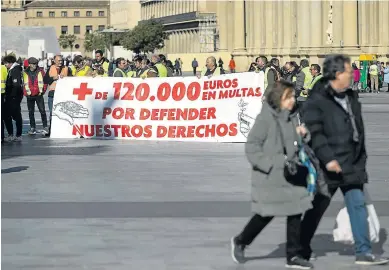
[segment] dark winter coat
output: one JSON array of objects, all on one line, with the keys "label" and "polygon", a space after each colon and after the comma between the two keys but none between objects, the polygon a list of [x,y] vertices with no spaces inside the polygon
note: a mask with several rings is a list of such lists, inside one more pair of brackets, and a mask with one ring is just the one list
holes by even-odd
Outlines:
[{"label": "dark winter coat", "polygon": [[[323,78],[316,83],[303,107],[303,120],[307,127],[311,133],[311,146],[320,162],[325,174],[327,183],[331,186],[341,186],[367,183],[368,179],[366,169],[367,156],[365,146],[365,134],[360,103],[356,92],[350,89],[345,93],[349,100],[359,137],[357,143],[353,138],[353,128],[351,119],[348,113],[334,98],[335,93],[327,80]],[[325,165],[333,160],[337,160],[343,170],[341,174],[329,172],[325,169]]]},{"label": "dark winter coat", "polygon": [[311,198],[308,193],[306,187],[297,186],[293,185],[286,180],[284,176],[284,171],[285,157],[279,129],[276,119],[279,123],[283,133],[288,159],[297,159],[297,140],[296,127],[298,123],[297,115],[287,111],[277,112],[269,105],[265,102],[261,112],[257,117],[248,137],[245,147],[247,157],[253,169],[252,174],[252,211],[263,216],[285,216],[299,214],[304,212],[312,207]]},{"label": "dark winter coat", "polygon": [[23,72],[22,68],[23,67],[18,64],[17,64],[9,70],[6,82],[6,91],[5,89],[6,98],[16,98],[22,100],[23,96]]}]

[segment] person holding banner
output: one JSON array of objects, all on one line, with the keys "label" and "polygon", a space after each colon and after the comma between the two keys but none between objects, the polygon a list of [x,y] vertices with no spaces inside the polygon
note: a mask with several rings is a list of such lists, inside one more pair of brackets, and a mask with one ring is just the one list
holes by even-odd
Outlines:
[{"label": "person holding banner", "polygon": [[141,63],[141,68],[138,73],[139,74],[139,78],[145,79],[146,78],[153,78],[158,77],[158,72],[155,68],[150,66],[150,61],[147,59],[143,59]]},{"label": "person holding banner", "polygon": [[116,65],[117,67],[114,72],[113,75],[113,77],[128,77],[126,72],[125,72],[127,65],[127,61],[123,58],[118,58],[116,61]]},{"label": "person holding banner", "polygon": [[225,74],[225,71],[221,68],[217,66],[216,58],[212,56],[211,56],[207,58],[206,63],[206,68],[202,70],[201,74],[197,76],[199,77],[197,78],[206,77],[211,78],[212,76],[216,76]]},{"label": "person holding banner", "polygon": [[63,65],[63,57],[60,55],[56,55],[54,58],[54,64],[50,66],[50,67],[48,71],[45,75],[43,79],[44,84],[47,84],[49,89],[48,98],[48,104],[50,115],[50,127],[48,136],[50,136],[51,127],[52,113],[53,103],[55,91],[58,80],[72,75],[71,69],[66,66]]},{"label": "person holding banner", "polygon": [[252,188],[251,195],[253,216],[240,234],[231,239],[231,254],[234,261],[243,264],[246,260],[244,254],[245,249],[268,224],[276,217],[287,217],[286,267],[297,269],[312,269],[313,265],[298,254],[301,249],[300,240],[300,229],[302,214],[312,207],[311,198],[307,189],[306,179],[304,179],[304,174],[295,174],[299,181],[292,181],[285,172],[288,164],[298,164],[298,139],[308,142],[310,135],[307,129],[300,125],[296,109],[294,85],[284,81],[276,82],[266,94],[266,98],[261,112],[257,117],[247,139],[245,150],[248,160],[252,167]]},{"label": "person holding banner", "polygon": [[[165,60],[165,58],[161,59],[162,58],[158,55],[154,54],[151,58],[151,63],[153,64],[153,68],[158,72],[158,77],[168,77],[168,72],[167,67],[163,64],[163,60]],[[163,54],[162,56],[164,57]]]},{"label": "person holding banner", "polygon": [[75,77],[81,77],[92,76],[92,68],[87,65],[87,60],[82,57],[81,55],[76,55],[73,60],[72,73],[73,73]]}]

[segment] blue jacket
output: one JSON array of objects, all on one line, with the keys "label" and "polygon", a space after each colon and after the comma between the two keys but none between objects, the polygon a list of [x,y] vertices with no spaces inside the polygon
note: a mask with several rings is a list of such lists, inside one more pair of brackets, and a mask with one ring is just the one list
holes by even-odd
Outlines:
[{"label": "blue jacket", "polygon": [[389,67],[386,67],[384,70],[384,82],[389,84]]}]

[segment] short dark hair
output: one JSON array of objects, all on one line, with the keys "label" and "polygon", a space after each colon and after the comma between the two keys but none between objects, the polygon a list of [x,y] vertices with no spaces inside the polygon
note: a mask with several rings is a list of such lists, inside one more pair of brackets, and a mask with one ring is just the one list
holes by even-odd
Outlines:
[{"label": "short dark hair", "polygon": [[321,68],[320,65],[316,64],[312,64],[311,67],[312,68],[316,70],[316,71],[320,73],[321,72]]},{"label": "short dark hair", "polygon": [[336,73],[339,72],[344,72],[345,70],[345,64],[347,63],[351,63],[351,61],[349,57],[339,54],[333,54],[335,55],[331,55],[327,56],[324,62],[323,67],[323,77],[329,80],[335,80],[336,78]]},{"label": "short dark hair", "polygon": [[277,110],[279,110],[281,105],[281,99],[285,92],[289,89],[292,94],[294,90],[294,84],[291,83],[284,80],[280,80],[279,82],[278,80],[270,90],[266,92],[265,97],[268,104],[272,107]]},{"label": "short dark hair", "polygon": [[97,50],[96,49],[95,54],[99,54],[103,56],[104,55],[102,50]]},{"label": "short dark hair", "polygon": [[80,55],[76,55],[73,60],[74,63],[79,63],[83,61],[83,57]]},{"label": "short dark hair", "polygon": [[13,64],[17,61],[15,56],[13,55],[8,55],[4,57],[3,60],[4,63],[8,63]]},{"label": "short dark hair", "polygon": [[309,61],[306,59],[302,59],[300,62],[300,66],[303,68],[310,66],[309,65]]},{"label": "short dark hair", "polygon": [[255,60],[256,63],[258,60],[259,59],[261,59],[264,63],[265,64],[269,63],[268,62],[268,60],[266,56],[260,55],[262,56],[257,57]]},{"label": "short dark hair", "polygon": [[121,62],[122,61],[127,61],[122,57],[118,58],[117,57],[116,62],[117,67]]}]

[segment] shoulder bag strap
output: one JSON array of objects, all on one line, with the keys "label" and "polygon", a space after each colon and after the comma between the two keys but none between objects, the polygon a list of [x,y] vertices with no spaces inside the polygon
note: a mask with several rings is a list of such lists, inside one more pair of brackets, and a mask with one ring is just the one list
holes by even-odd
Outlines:
[{"label": "shoulder bag strap", "polygon": [[283,134],[281,126],[277,118],[275,118],[276,123],[277,127],[278,131],[279,130],[281,142],[282,144],[284,155],[287,156],[286,144],[285,143]]}]

